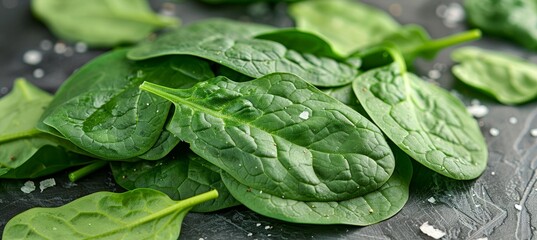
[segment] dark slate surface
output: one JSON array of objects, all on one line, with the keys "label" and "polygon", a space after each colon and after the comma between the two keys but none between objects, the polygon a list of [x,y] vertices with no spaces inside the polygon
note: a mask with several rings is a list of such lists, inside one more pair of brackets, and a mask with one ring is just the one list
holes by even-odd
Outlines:
[{"label": "dark slate surface", "polygon": [[[536,233],[537,219],[533,218],[537,211],[537,138],[530,135],[530,129],[537,128],[537,101],[519,106],[505,106],[455,81],[450,71],[449,49],[440,54],[436,60],[430,62],[418,61],[416,72],[422,76],[429,76],[431,70],[438,70],[440,77],[436,80],[442,87],[452,90],[468,105],[475,98],[490,109],[490,113],[478,121],[489,146],[489,164],[484,174],[475,181],[453,181],[416,166],[409,202],[399,214],[384,222],[369,227],[359,227],[339,225],[323,226],[292,224],[267,218],[240,207],[209,214],[190,213],[183,223],[181,239],[395,239],[431,239],[419,231],[419,226],[426,222],[448,233],[443,239],[476,239],[484,237],[491,239],[531,239]],[[9,91],[15,78],[22,77],[52,93],[76,68],[104,51],[94,50],[69,56],[56,54],[53,50],[43,51],[40,47],[42,40],[57,41],[44,26],[31,16],[28,0],[1,0],[0,5],[0,97]],[[73,185],[68,182],[65,172],[54,175],[57,185],[42,192],[38,189],[30,194],[24,194],[20,189],[25,180],[0,180],[0,231],[7,221],[18,213],[30,208],[40,206],[52,207],[61,205],[87,194],[100,190],[123,191],[115,184],[108,170],[103,170]],[[461,1],[449,0],[365,0],[363,1],[390,11],[402,23],[416,23],[422,25],[435,37],[442,37],[468,28],[464,22],[447,22],[442,17],[445,9],[456,9]],[[289,26],[293,23],[286,17],[286,4],[256,4],[244,6],[208,6],[190,1],[180,1],[175,10],[185,23],[209,17],[222,17],[268,23],[280,26]],[[472,44],[517,54],[533,61],[537,59],[534,54],[502,40],[487,37]],[[40,50],[45,58],[35,67],[22,62],[23,54],[30,49]],[[33,73],[39,67],[46,74],[41,78],[34,78]],[[153,5],[157,10],[163,8],[163,3],[154,0]],[[499,136],[492,136],[489,131],[493,128],[499,130]],[[517,123],[510,123],[509,118],[517,118]],[[521,206],[521,210],[515,209],[515,203]],[[435,204],[428,201],[431,197],[435,199]],[[458,11],[447,11],[452,15]],[[33,181],[38,184],[42,178]]]}]

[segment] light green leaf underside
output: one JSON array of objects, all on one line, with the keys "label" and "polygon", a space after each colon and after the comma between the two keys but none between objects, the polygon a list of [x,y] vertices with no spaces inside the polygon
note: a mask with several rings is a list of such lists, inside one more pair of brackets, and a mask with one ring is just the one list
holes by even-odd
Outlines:
[{"label": "light green leaf underside", "polygon": [[481,90],[491,95],[504,104],[520,104],[537,98],[537,65],[514,56],[477,48],[473,47],[466,47],[455,50],[452,55],[453,60],[460,63],[452,68],[453,73],[458,79],[471,86]]},{"label": "light green leaf underside", "polygon": [[138,188],[149,188],[161,191],[165,193],[173,199],[183,199],[206,192],[212,189],[217,189],[219,194],[218,198],[200,204],[195,206],[191,211],[198,212],[208,212],[215,211],[234,206],[241,205],[231,195],[222,182],[218,168],[214,169],[206,166],[211,164],[192,153],[187,149],[181,150],[177,153],[173,153],[165,158],[157,161],[123,162],[115,162],[111,163],[112,172],[117,183],[124,188],[130,190]]},{"label": "light green leaf underside", "polygon": [[141,91],[138,87],[144,81],[150,81],[173,87],[189,87],[199,81],[212,77],[212,73],[207,63],[201,60],[186,56],[174,56],[145,61],[134,62],[125,59],[126,49],[122,49],[100,56],[83,67],[66,81],[59,90],[47,111],[43,115],[41,120],[45,123],[38,126],[41,130],[61,135],[79,147],[99,157],[111,160],[132,158],[149,151],[159,139],[170,109],[170,103],[166,100]]},{"label": "light green leaf underside", "polygon": [[274,195],[300,200],[310,200],[329,201],[333,199],[350,198],[375,190],[387,181],[393,170],[394,164],[393,155],[378,128],[358,113],[334,99],[324,94],[293,74],[270,74],[249,82],[239,83],[220,77],[201,83],[190,89],[184,90],[175,90],[144,82],[141,88],[163,97],[175,103],[176,109],[168,130],[189,144],[194,152],[231,175],[240,182]]},{"label": "light green leaf underside", "polygon": [[146,0],[94,0],[90,1],[80,0],[71,0],[67,1],[59,0],[34,0],[32,3],[32,11],[39,18],[50,28],[50,30],[60,38],[71,41],[82,41],[92,46],[109,47],[125,43],[130,43],[137,42],[148,36],[151,32],[157,29],[178,24],[178,19],[160,16],[152,11]]},{"label": "light green leaf underside", "polygon": [[164,239],[176,240],[179,236],[182,221],[187,212],[195,205],[214,198],[218,196],[217,192],[213,191],[191,198],[180,201],[173,201],[166,194],[150,189],[138,189],[123,193],[98,192],[78,199],[63,206],[55,208],[34,208],[17,215],[7,223],[3,235],[3,239],[48,239],[52,240],[61,239]]},{"label": "light green leaf underside", "polygon": [[305,202],[288,199],[268,194],[266,192],[255,189],[239,183],[227,174],[223,173],[222,178],[230,191],[236,198],[249,208],[254,211],[263,215],[290,222],[312,224],[345,224],[363,226],[370,225],[387,219],[394,215],[404,206],[408,199],[409,195],[409,187],[412,174],[412,165],[406,154],[399,150],[395,152],[396,160],[396,167],[394,173],[386,183],[377,190],[359,197],[340,201],[318,202]]},{"label": "light green leaf underside", "polygon": [[297,51],[288,49],[282,44],[272,41],[253,38],[254,36],[275,30],[270,27],[220,19],[201,21],[164,35],[153,42],[141,44],[130,51],[128,57],[135,60],[146,59],[166,55],[191,55],[207,59],[230,68],[241,73],[254,78],[258,78],[271,73],[280,72],[288,72],[299,76],[317,86],[336,86],[343,85],[353,80],[358,71],[353,66],[325,57],[318,57],[309,53],[301,53]]},{"label": "light green leaf underside", "polygon": [[388,35],[398,30],[399,24],[388,14],[380,10],[356,1],[344,0],[311,0],[297,3],[290,6],[289,11],[296,23],[297,28],[315,33],[328,40],[334,49],[343,56],[347,56],[361,48],[380,42]]},{"label": "light green leaf underside", "polygon": [[475,179],[484,171],[487,161],[487,147],[476,121],[469,115],[464,105],[456,98],[446,91],[422,80],[413,74],[401,72],[397,62],[387,66],[371,70],[358,77],[353,84],[354,91],[360,102],[369,115],[373,120],[393,142],[414,159],[431,169],[443,175],[456,179]]}]

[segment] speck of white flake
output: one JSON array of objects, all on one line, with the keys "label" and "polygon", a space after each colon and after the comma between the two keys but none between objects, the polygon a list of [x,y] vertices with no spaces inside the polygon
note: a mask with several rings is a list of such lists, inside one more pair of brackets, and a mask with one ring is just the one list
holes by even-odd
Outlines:
[{"label": "speck of white flake", "polygon": [[521,211],[522,210],[522,206],[519,204],[515,204],[514,206],[516,210]]},{"label": "speck of white flake", "polygon": [[39,64],[42,60],[42,53],[36,50],[30,50],[26,52],[25,52],[23,56],[23,61],[27,64],[31,65],[35,65]]},{"label": "speck of white flake", "polygon": [[33,181],[29,181],[25,182],[23,186],[22,186],[20,190],[25,193],[27,193],[27,194],[32,192],[36,189],[35,185]]},{"label": "speck of white flake", "polygon": [[46,179],[42,181],[40,181],[39,185],[40,185],[39,187],[41,192],[42,192],[47,188],[48,188],[52,187],[56,185],[55,179],[53,178],[49,178],[51,179]]},{"label": "speck of white flake", "polygon": [[443,4],[438,6],[436,10],[436,15],[442,19],[445,26],[451,28],[455,27],[457,24],[463,21],[465,17],[465,13],[463,8],[460,4],[456,3],[450,3],[449,5],[445,5]]},{"label": "speck of white flake", "polygon": [[45,51],[48,51],[52,49],[52,42],[49,40],[45,40],[47,39],[40,41],[40,48]]},{"label": "speck of white flake", "polygon": [[266,227],[265,225],[265,230],[268,230],[272,228],[272,226],[268,225]]},{"label": "speck of white flake", "polygon": [[34,70],[33,73],[34,78],[39,79],[44,77],[45,73],[43,69],[39,68],[38,68]]},{"label": "speck of white flake", "polygon": [[428,222],[424,222],[420,227],[420,230],[425,234],[435,239],[439,239],[445,236],[446,234],[446,233],[438,229],[434,228],[434,226],[428,224]]},{"label": "speck of white flake", "polygon": [[484,237],[476,239],[477,240],[488,240],[488,238],[487,237]]},{"label": "speck of white flake", "polygon": [[86,43],[82,42],[77,42],[75,45],[75,51],[78,53],[83,53],[87,51],[88,47]]},{"label": "speck of white flake", "polygon": [[54,52],[57,54],[65,54],[66,50],[67,52],[67,47],[64,43],[60,42],[59,42],[54,45]]},{"label": "speck of white flake", "polygon": [[199,240],[206,240],[203,238],[199,238]]},{"label": "speck of white flake", "polygon": [[533,137],[537,137],[537,128],[533,129],[530,130],[530,135]]},{"label": "speck of white flake", "polygon": [[435,202],[436,204],[436,199],[433,197],[431,197],[427,199],[427,201],[434,204]]},{"label": "speck of white flake", "polygon": [[476,204],[475,207],[478,208],[482,206],[480,204]]},{"label": "speck of white flake", "polygon": [[476,118],[481,118],[485,116],[489,113],[489,110],[487,106],[481,105],[479,103],[477,104],[472,103],[472,105],[468,106],[467,105],[467,110],[470,114]]},{"label": "speck of white flake", "polygon": [[272,236],[270,235],[272,234],[267,234],[268,237]]},{"label": "speck of white flake", "polygon": [[428,77],[432,79],[437,79],[441,77],[441,72],[439,70],[433,69],[434,70],[430,70],[428,73]]},{"label": "speck of white flake", "polygon": [[310,119],[309,118],[309,113],[308,111],[304,111],[300,113],[299,118],[303,119],[304,120]]},{"label": "speck of white flake", "polygon": [[499,130],[495,128],[491,128],[489,131],[490,135],[493,136],[497,136],[501,133],[500,132]]},{"label": "speck of white flake", "polygon": [[256,227],[260,227],[261,225],[261,223],[257,223],[256,226]]},{"label": "speck of white flake", "polygon": [[253,236],[253,233],[248,233],[247,236],[249,237]]},{"label": "speck of white flake", "polygon": [[515,117],[510,117],[508,121],[509,121],[510,124],[517,124],[518,123],[518,119]]},{"label": "speck of white flake", "polygon": [[493,175],[497,174],[495,172],[491,172],[491,175],[495,176]]}]

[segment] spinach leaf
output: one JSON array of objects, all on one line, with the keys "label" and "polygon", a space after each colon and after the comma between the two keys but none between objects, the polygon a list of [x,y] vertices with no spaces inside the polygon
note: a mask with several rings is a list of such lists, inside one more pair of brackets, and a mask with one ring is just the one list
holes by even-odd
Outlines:
[{"label": "spinach leaf", "polygon": [[330,42],[334,50],[343,56],[347,56],[356,51],[362,48],[381,41],[391,34],[398,30],[399,24],[388,14],[383,11],[355,1],[347,0],[312,0],[296,3],[290,6],[289,11],[296,23],[297,28],[306,31],[310,31],[319,35]]},{"label": "spinach leaf", "polygon": [[80,157],[72,158],[77,155],[68,151],[72,151],[83,152],[68,142],[37,130],[36,125],[41,115],[51,100],[52,96],[30,84],[23,79],[16,79],[12,92],[7,95],[0,100],[0,111],[4,114],[0,121],[0,166],[6,169],[6,173],[0,176],[4,178],[32,178],[55,172],[69,167],[86,163],[89,159],[81,160]]},{"label": "spinach leaf", "polygon": [[336,53],[334,51],[329,43],[321,37],[313,33],[294,28],[290,28],[286,29],[280,29],[273,31],[259,34],[255,36],[255,38],[268,40],[280,43],[289,49],[291,49],[303,53],[310,53],[317,56],[321,56],[328,57],[340,60],[343,60],[343,57]]},{"label": "spinach leaf", "polygon": [[181,140],[172,134],[172,133],[165,129],[163,129],[156,143],[146,152],[138,156],[139,158],[147,160],[156,160],[160,159],[164,157],[173,150],[173,149],[180,141]]},{"label": "spinach leaf", "polygon": [[223,77],[219,77],[200,83],[189,89],[173,89],[146,82],[140,88],[172,101],[176,105],[174,117],[167,129],[189,144],[190,148],[198,155],[220,168],[242,183],[270,194],[290,199],[305,201],[332,201],[360,196],[377,189],[385,183],[393,171],[394,165],[393,155],[382,134],[377,127],[355,111],[325,94],[293,74],[276,73],[248,82],[237,83]]},{"label": "spinach leaf", "polygon": [[483,91],[493,96],[499,101],[505,104],[520,104],[537,98],[537,66],[522,59],[514,56],[472,47],[466,47],[455,50],[452,54],[452,59],[460,64],[453,67],[452,71],[455,76],[462,81],[467,84]]},{"label": "spinach leaf", "polygon": [[395,62],[387,66],[371,70],[359,76],[353,83],[353,89],[361,104],[373,120],[394,143],[414,159],[431,169],[448,177],[461,180],[477,178],[485,169],[487,161],[487,147],[476,121],[471,117],[462,103],[448,92],[436,86],[421,80],[416,75],[406,72],[404,61],[400,55],[392,50]]},{"label": "spinach leaf", "polygon": [[138,188],[149,188],[161,191],[165,193],[173,199],[182,199],[196,195],[213,189],[217,189],[219,194],[218,198],[205,202],[195,206],[191,211],[198,212],[209,212],[239,205],[241,204],[233,198],[222,182],[218,168],[202,159],[198,156],[182,149],[176,154],[172,154],[160,160],[156,161],[124,162],[112,162],[111,166],[114,177],[117,183],[124,188],[130,190]]},{"label": "spinach leaf", "polygon": [[350,83],[357,73],[356,69],[349,64],[324,57],[318,57],[312,54],[299,52],[288,49],[280,43],[261,39],[252,38],[267,31],[273,31],[273,28],[261,25],[242,23],[230,20],[214,19],[199,22],[166,34],[151,43],[144,43],[133,49],[127,54],[130,59],[138,60],[151,58],[166,55],[192,55],[206,59],[228,67],[245,75],[256,78],[275,72],[288,72],[299,76],[317,86],[337,86]]},{"label": "spinach leaf", "polygon": [[75,41],[82,41],[92,46],[107,47],[125,43],[132,43],[140,41],[156,29],[177,25],[178,21],[177,19],[156,15],[151,10],[146,0],[94,0],[90,1],[80,0],[36,0],[31,3],[33,13],[47,25],[53,33],[64,40]]},{"label": "spinach leaf", "polygon": [[174,239],[178,239],[182,220],[191,208],[200,203],[216,198],[219,194],[215,190],[179,201],[173,201],[166,194],[150,189],[138,189],[123,193],[98,192],[78,199],[58,208],[34,208],[17,215],[8,222],[3,233],[3,239]]},{"label": "spinach leaf", "polygon": [[42,124],[38,126],[41,130],[62,136],[81,148],[95,155],[108,160],[133,158],[148,151],[159,139],[170,109],[170,103],[166,100],[141,91],[138,87],[143,81],[151,81],[173,87],[188,87],[199,81],[212,77],[212,73],[208,64],[202,60],[187,56],[173,56],[145,61],[134,62],[125,59],[126,49],[122,49],[100,56],[83,67],[69,78],[60,88],[50,106],[42,116]]},{"label": "spinach leaf", "polygon": [[409,196],[409,187],[412,174],[412,165],[406,154],[399,150],[394,151],[396,159],[396,165],[394,173],[384,185],[375,191],[357,197],[339,201],[313,202],[298,201],[279,197],[240,183],[232,178],[229,174],[223,173],[222,178],[224,182],[232,194],[247,207],[254,211],[266,216],[290,222],[314,224],[346,224],[362,226],[370,225],[387,219],[394,215],[401,210],[407,201]]},{"label": "spinach leaf", "polygon": [[481,29],[486,33],[493,35],[500,36],[514,41],[529,49],[537,50],[537,30],[535,27],[537,24],[537,3],[533,0],[465,0],[464,5],[469,22],[473,25]]}]

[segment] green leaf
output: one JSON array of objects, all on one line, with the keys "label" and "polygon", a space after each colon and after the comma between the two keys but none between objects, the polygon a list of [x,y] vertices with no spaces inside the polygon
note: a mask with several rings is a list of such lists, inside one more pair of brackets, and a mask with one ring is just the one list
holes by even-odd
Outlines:
[{"label": "green leaf", "polygon": [[175,56],[135,62],[125,59],[127,49],[114,51],[100,56],[84,66],[67,80],[60,88],[50,106],[42,116],[42,120],[44,124],[38,125],[41,130],[64,137],[81,148],[99,157],[110,160],[132,158],[145,153],[157,142],[156,148],[162,145],[157,143],[161,135],[171,104],[166,100],[141,91],[138,87],[144,81],[150,81],[173,87],[190,87],[195,83],[213,76],[208,64],[202,60],[187,56]]},{"label": "green leaf", "polygon": [[8,222],[3,233],[3,239],[48,239],[52,240],[59,239],[169,239],[174,240],[178,239],[182,221],[189,210],[194,206],[200,203],[216,198],[219,194],[215,190],[180,201],[173,201],[165,194],[155,190],[147,189],[137,189],[123,193],[98,192],[78,199],[58,208],[34,208],[17,215]]},{"label": "green leaf", "polygon": [[396,165],[394,173],[386,183],[379,189],[361,196],[340,201],[312,202],[297,201],[268,194],[264,191],[259,190],[240,183],[227,174],[223,173],[222,178],[224,182],[232,194],[236,198],[249,208],[254,211],[263,215],[290,222],[313,224],[345,224],[363,226],[370,225],[388,219],[402,209],[409,197],[409,187],[412,176],[412,165],[406,154],[398,150],[394,151],[396,159]]},{"label": "green leaf", "polygon": [[175,146],[180,143],[180,139],[173,135],[172,133],[165,129],[163,129],[160,136],[159,137],[156,142],[151,149],[141,155],[138,156],[139,158],[147,160],[157,160],[162,158],[172,151]]},{"label": "green leaf", "polygon": [[142,40],[155,30],[160,28],[178,25],[178,20],[174,18],[160,16],[153,13],[146,0],[94,0],[90,1],[80,0],[33,0],[31,5],[33,13],[47,25],[53,33],[64,40],[73,41],[81,41],[92,46],[109,47],[125,43],[133,43]]},{"label": "green leaf", "polygon": [[66,151],[67,149],[77,151],[76,147],[72,146],[70,143],[41,132],[36,129],[36,125],[41,115],[52,99],[51,95],[41,90],[30,84],[25,79],[16,79],[12,92],[7,95],[0,100],[0,112],[4,113],[0,121],[0,166],[7,169],[8,173],[2,175],[2,177],[17,178],[32,178],[55,172],[66,168],[72,166],[83,164],[89,160],[83,160],[79,157],[73,158],[77,155]]},{"label": "green leaf", "polygon": [[190,89],[172,89],[145,82],[140,88],[172,101],[176,107],[174,116],[167,129],[189,144],[191,149],[198,155],[227,172],[242,183],[271,194],[287,198],[306,201],[331,201],[359,196],[378,188],[386,182],[393,171],[394,163],[393,155],[379,129],[365,118],[350,108],[323,93],[303,80],[292,74],[276,73],[248,82],[237,83],[222,77],[218,77],[201,83]]},{"label": "green leaf", "polygon": [[381,41],[387,36],[397,31],[400,25],[388,14],[378,9],[356,1],[346,0],[311,0],[297,3],[290,6],[289,11],[296,23],[297,28],[303,30],[312,32],[318,34],[323,38],[328,40],[331,44],[335,51],[344,56],[347,56],[356,51],[362,48]]},{"label": "green leaf", "polygon": [[537,50],[537,29],[534,27],[537,26],[537,3],[533,0],[465,0],[464,5],[468,21],[474,26],[489,34],[503,37],[514,41],[529,49]]},{"label": "green leaf", "polygon": [[172,154],[160,160],[156,161],[124,162],[115,162],[111,163],[112,172],[117,183],[124,188],[130,190],[138,188],[149,188],[161,191],[165,193],[173,199],[184,199],[213,189],[217,189],[219,194],[218,198],[202,203],[194,207],[191,211],[198,212],[208,212],[215,211],[234,206],[241,205],[230,194],[221,179],[218,168],[214,166],[208,168],[208,165],[212,165],[189,151],[180,149],[179,154]]},{"label": "green leaf", "polygon": [[255,36],[274,30],[274,28],[262,25],[219,19],[212,19],[195,23],[164,35],[153,42],[141,44],[130,51],[128,57],[135,60],[141,60],[166,55],[191,55],[206,59],[228,67],[245,75],[256,78],[275,72],[287,72],[292,73],[318,86],[337,86],[350,83],[357,73],[355,67],[343,62],[339,62],[330,58],[320,57],[307,53],[302,53],[289,49],[277,42],[254,38]]},{"label": "green leaf", "polygon": [[460,63],[452,68],[452,72],[458,79],[471,86],[481,90],[491,95],[503,104],[520,104],[537,98],[537,65],[528,62],[515,56],[473,47],[466,47],[455,50],[452,54],[452,59],[456,62]]},{"label": "green leaf", "polygon": [[372,119],[394,143],[414,159],[431,169],[445,176],[462,180],[477,178],[485,169],[487,161],[487,146],[476,121],[471,117],[462,103],[448,92],[436,86],[421,80],[415,75],[404,70],[404,62],[399,55],[394,63],[387,66],[371,70],[359,76],[353,83],[353,88],[357,97],[364,108]]}]

